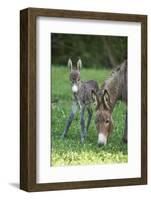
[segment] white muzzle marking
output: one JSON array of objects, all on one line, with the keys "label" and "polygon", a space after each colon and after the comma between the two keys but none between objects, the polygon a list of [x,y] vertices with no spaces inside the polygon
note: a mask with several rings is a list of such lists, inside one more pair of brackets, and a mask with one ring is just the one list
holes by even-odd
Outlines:
[{"label": "white muzzle marking", "polygon": [[72,92],[74,92],[74,93],[78,91],[78,89],[77,85],[73,85],[72,88]]},{"label": "white muzzle marking", "polygon": [[99,133],[98,138],[98,144],[101,144],[106,145],[107,141],[107,139],[105,135],[103,133]]}]

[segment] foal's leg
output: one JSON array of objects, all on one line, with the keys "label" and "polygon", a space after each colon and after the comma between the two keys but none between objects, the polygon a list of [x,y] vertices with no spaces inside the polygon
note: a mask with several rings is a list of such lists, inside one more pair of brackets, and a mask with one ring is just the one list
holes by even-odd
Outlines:
[{"label": "foal's leg", "polygon": [[127,143],[127,124],[128,126],[127,121],[127,112],[126,112],[125,125],[124,133],[123,138],[122,137],[123,142]]},{"label": "foal's leg", "polygon": [[67,134],[69,129],[74,118],[75,114],[77,110],[77,106],[76,102],[73,102],[71,111],[69,117],[67,121],[66,126],[61,136],[62,140]]},{"label": "foal's leg", "polygon": [[87,133],[91,122],[93,112],[91,108],[89,108],[87,109],[88,113],[88,117],[87,128],[86,127]]},{"label": "foal's leg", "polygon": [[85,126],[85,121],[84,117],[85,107],[81,107],[80,112],[80,117],[81,131],[81,143],[83,143],[85,138],[87,134],[87,132]]}]

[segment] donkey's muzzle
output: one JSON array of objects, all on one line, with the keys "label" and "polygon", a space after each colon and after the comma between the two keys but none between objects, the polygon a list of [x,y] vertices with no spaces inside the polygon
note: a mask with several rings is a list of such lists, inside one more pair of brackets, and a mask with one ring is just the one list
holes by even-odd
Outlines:
[{"label": "donkey's muzzle", "polygon": [[73,93],[77,93],[78,91],[78,87],[75,83],[72,87],[72,91]]},{"label": "donkey's muzzle", "polygon": [[107,137],[102,133],[99,133],[98,138],[98,147],[100,147],[106,145],[107,141]]}]

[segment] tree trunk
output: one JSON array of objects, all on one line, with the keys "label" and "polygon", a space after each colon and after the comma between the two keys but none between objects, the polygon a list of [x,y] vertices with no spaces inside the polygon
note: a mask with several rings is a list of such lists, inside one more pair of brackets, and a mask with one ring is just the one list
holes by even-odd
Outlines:
[{"label": "tree trunk", "polygon": [[107,52],[107,56],[110,64],[112,68],[116,67],[117,65],[117,63],[113,54],[111,45],[108,39],[104,37],[103,39],[104,47]]}]

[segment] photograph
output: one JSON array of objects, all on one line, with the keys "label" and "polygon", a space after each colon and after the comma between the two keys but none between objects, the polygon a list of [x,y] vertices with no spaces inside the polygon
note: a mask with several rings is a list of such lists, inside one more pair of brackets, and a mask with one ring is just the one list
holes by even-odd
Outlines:
[{"label": "photograph", "polygon": [[128,92],[127,80],[128,66],[127,54],[128,44],[128,39],[126,36],[106,35],[71,34],[62,33],[50,33],[51,64],[51,132],[50,165],[54,167],[66,166],[111,164],[128,163],[128,129],[127,118],[128,114],[127,110],[128,100],[127,96]]},{"label": "photograph", "polygon": [[141,185],[147,184],[147,15],[122,13],[98,12],[50,9],[44,8],[27,8],[20,11],[20,120],[20,189],[31,192],[40,191],[108,187],[120,186]]}]

